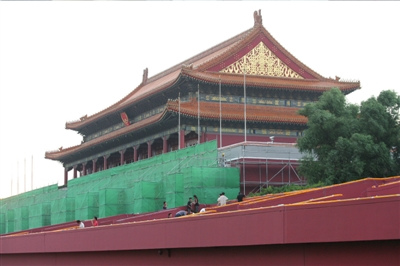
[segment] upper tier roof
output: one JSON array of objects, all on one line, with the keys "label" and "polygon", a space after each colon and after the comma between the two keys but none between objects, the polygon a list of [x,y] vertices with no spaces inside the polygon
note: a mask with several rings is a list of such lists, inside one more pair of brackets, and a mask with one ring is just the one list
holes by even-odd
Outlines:
[{"label": "upper tier roof", "polygon": [[233,84],[239,85],[243,83],[243,76],[246,72],[246,82],[247,86],[276,88],[281,89],[320,92],[326,91],[333,87],[338,87],[345,95],[361,87],[359,82],[342,82],[338,79],[326,79],[302,63],[277,42],[267,30],[262,25],[261,11],[255,11],[254,16],[254,27],[225,41],[150,78],[147,77],[147,68],[144,72],[142,83],[124,98],[107,108],[93,115],[83,117],[77,121],[66,123],[66,128],[78,130],[110,113],[123,111],[123,109],[149,96],[160,92],[173,85],[183,76],[189,76],[196,79],[217,84],[220,78],[222,85]]}]

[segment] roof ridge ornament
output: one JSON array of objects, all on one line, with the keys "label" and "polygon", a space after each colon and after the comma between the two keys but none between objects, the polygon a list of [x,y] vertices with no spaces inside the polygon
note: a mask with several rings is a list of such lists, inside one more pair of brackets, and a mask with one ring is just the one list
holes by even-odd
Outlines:
[{"label": "roof ridge ornament", "polygon": [[194,70],[193,69],[193,63],[188,65],[187,64],[183,64],[182,67],[184,69]]},{"label": "roof ridge ornament", "polygon": [[146,84],[148,79],[148,68],[145,68],[143,71],[143,73],[142,84]]},{"label": "roof ridge ornament", "polygon": [[254,11],[254,27],[261,27],[262,25],[262,19],[261,10],[260,8],[258,12],[256,11]]}]

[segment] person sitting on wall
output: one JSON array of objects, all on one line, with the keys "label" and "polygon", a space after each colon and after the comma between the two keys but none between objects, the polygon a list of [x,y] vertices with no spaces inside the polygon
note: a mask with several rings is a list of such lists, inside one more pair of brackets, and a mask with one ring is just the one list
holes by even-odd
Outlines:
[{"label": "person sitting on wall", "polygon": [[167,209],[167,202],[165,200],[163,203],[163,208],[164,210]]},{"label": "person sitting on wall", "polygon": [[190,215],[190,212],[189,212],[182,210],[180,211],[178,211],[175,215],[175,217],[179,217],[187,215],[189,213]]},{"label": "person sitting on wall", "polygon": [[94,216],[92,221],[90,222],[92,222],[92,226],[98,226],[98,221],[96,216]]},{"label": "person sitting on wall", "polygon": [[192,199],[190,196],[189,199],[187,203],[187,209],[188,213],[190,211],[192,211]]},{"label": "person sitting on wall", "polygon": [[83,222],[79,220],[76,220],[77,224],[78,224],[79,228],[85,228],[85,226]]},{"label": "person sitting on wall", "polygon": [[241,192],[239,191],[237,198],[238,203],[239,202],[242,202],[245,197],[245,195]]},{"label": "person sitting on wall", "polygon": [[194,213],[198,213],[199,209],[199,201],[196,195],[193,196],[194,200]]},{"label": "person sitting on wall", "polygon": [[225,195],[225,194],[223,191],[220,195],[220,196],[217,200],[218,204],[216,205],[221,206],[227,205],[226,204],[226,203],[228,199]]}]

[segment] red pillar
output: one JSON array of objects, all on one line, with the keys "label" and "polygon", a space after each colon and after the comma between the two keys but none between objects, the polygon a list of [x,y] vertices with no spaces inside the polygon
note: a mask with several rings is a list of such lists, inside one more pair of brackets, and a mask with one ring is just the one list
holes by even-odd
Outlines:
[{"label": "red pillar", "polygon": [[107,170],[107,165],[108,167],[107,160],[110,155],[104,155],[103,158],[103,170]]},{"label": "red pillar", "polygon": [[64,168],[64,186],[67,186],[68,180],[68,169],[66,168]]},{"label": "red pillar", "polygon": [[133,147],[134,151],[133,160],[135,163],[138,159],[138,153],[137,155],[138,146],[135,146]]},{"label": "red pillar", "polygon": [[184,130],[180,130],[180,140],[178,145],[180,145],[180,149],[184,148],[185,146],[185,132]]},{"label": "red pillar", "polygon": [[168,151],[168,147],[167,136],[164,136],[163,139],[163,153],[167,153]]},{"label": "red pillar", "polygon": [[153,140],[154,141],[149,141],[147,142],[148,148],[147,154],[148,152],[148,158],[151,158],[152,156],[152,143],[155,141]]},{"label": "red pillar", "polygon": [[85,176],[86,174],[86,162],[84,163],[82,163],[82,176]]},{"label": "red pillar", "polygon": [[74,179],[77,178],[77,165],[74,165],[73,169],[74,173],[73,171],[73,177]]},{"label": "red pillar", "polygon": [[[205,140],[206,138],[206,133],[204,132],[202,132],[200,138],[200,142],[203,143],[207,141]],[[221,145],[223,144],[220,144],[220,147],[223,147]],[[219,134],[218,137],[219,139]]]},{"label": "red pillar", "polygon": [[97,171],[96,165],[97,159],[93,159],[92,162],[93,164],[92,169],[92,173],[98,172]]},{"label": "red pillar", "polygon": [[127,149],[123,149],[125,150],[119,151],[120,155],[120,165],[124,165],[124,154],[126,150]]}]

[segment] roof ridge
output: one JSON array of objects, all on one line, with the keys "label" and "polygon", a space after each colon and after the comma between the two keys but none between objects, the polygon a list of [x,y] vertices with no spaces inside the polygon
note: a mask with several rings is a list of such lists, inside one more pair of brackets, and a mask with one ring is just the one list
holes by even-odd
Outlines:
[{"label": "roof ridge", "polygon": [[251,31],[253,29],[249,29],[232,37],[231,38],[220,43],[192,57],[184,61],[173,66],[166,70],[161,72],[156,75],[149,78],[147,77],[148,73],[148,68],[145,68],[143,72],[143,78],[141,83],[123,98],[117,102],[100,111],[88,116],[89,115],[84,115],[87,117],[84,119],[77,119],[72,121],[66,122],[66,128],[70,128],[70,126],[76,123],[79,123],[85,120],[93,117],[100,113],[107,111],[119,105],[126,100],[132,97],[132,95],[138,92],[140,88],[178,70],[187,65],[211,54],[216,51],[232,44],[238,41],[244,35]]},{"label": "roof ridge", "polygon": [[[255,19],[255,23],[253,27],[249,30],[247,35],[246,35],[234,45],[222,53],[202,63],[196,69],[200,71],[205,71],[212,68],[231,57],[233,53],[237,53],[244,47],[253,41],[260,33],[262,34],[290,61],[312,76],[319,80],[325,80],[327,79],[303,63],[287,50],[283,45],[278,42],[266,28],[262,24],[261,9],[258,16],[256,10],[254,13]],[[288,62],[282,61],[286,64]]]},{"label": "roof ridge", "polygon": [[218,50],[228,46],[240,40],[244,37],[241,35],[245,35],[253,30],[253,28],[251,28],[232,37],[200,53],[173,66],[168,69],[161,72],[151,77],[147,80],[147,84],[148,83],[152,82],[179,69],[183,66],[187,66],[201,58],[205,57],[213,53]]},{"label": "roof ridge", "polygon": [[309,74],[315,75],[321,80],[325,80],[326,78],[321,75],[303,63],[298,59],[291,53],[281,44],[273,37],[271,33],[262,26],[262,30],[265,31],[265,32],[273,43],[281,48],[283,53],[292,61],[296,64],[298,65],[308,72],[312,72]]},{"label": "roof ridge", "polygon": [[238,50],[242,46],[242,42],[244,42],[249,38],[251,38],[247,36],[255,35],[259,30],[259,27],[254,27],[250,29],[249,29],[246,35],[242,36],[242,38],[236,43],[231,47],[224,52],[200,64],[196,69],[196,70],[201,71],[205,71],[211,67],[228,58],[232,55],[232,51]]}]

